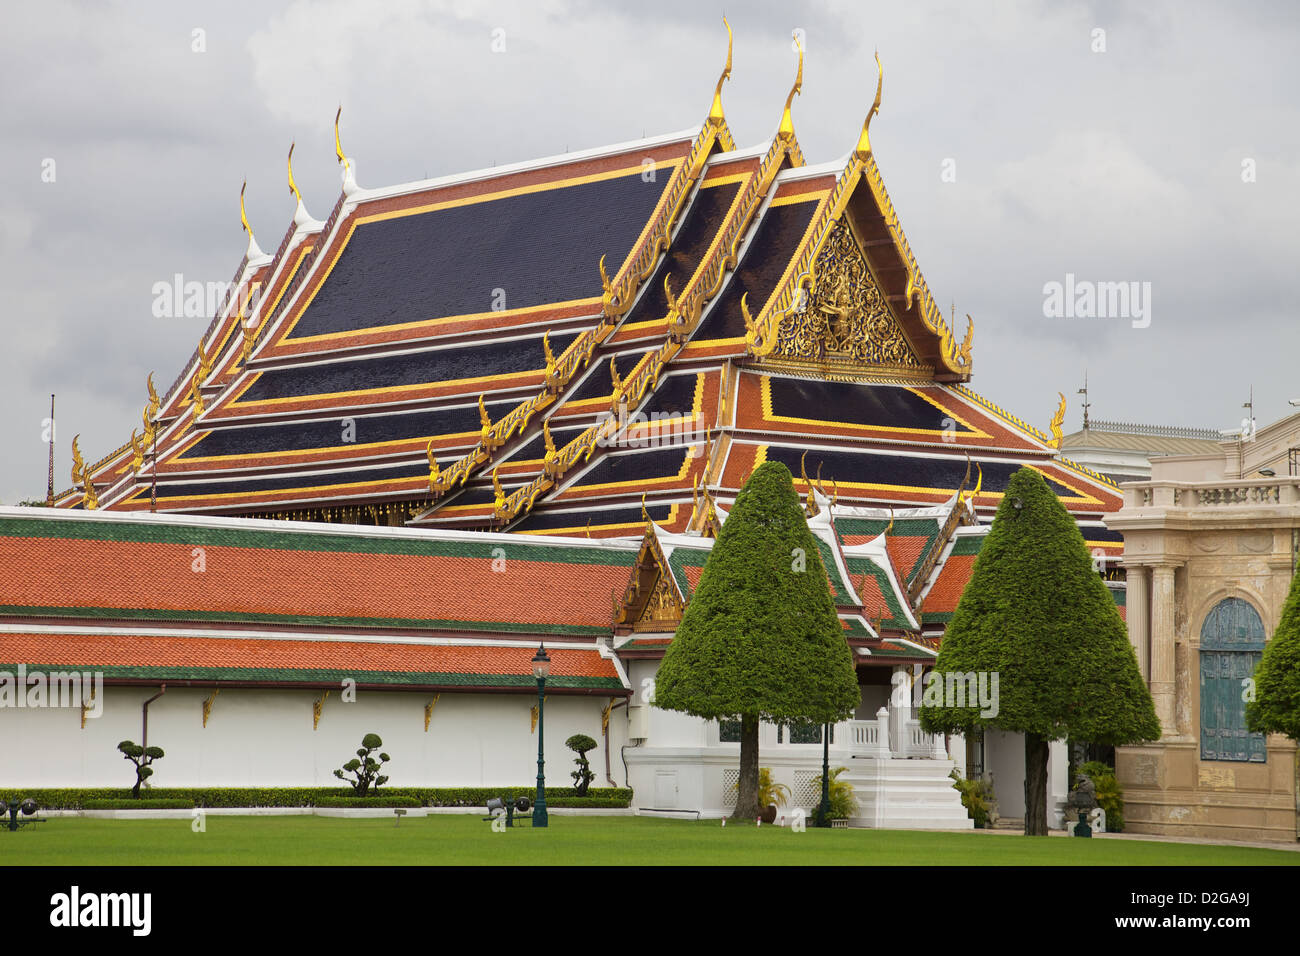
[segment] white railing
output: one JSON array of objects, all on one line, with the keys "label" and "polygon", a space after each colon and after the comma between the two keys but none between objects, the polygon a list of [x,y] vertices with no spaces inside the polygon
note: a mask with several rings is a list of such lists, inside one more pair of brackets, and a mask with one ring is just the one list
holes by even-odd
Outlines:
[{"label": "white railing", "polygon": [[922,729],[918,721],[909,718],[901,722],[901,730],[896,734],[891,732],[889,711],[883,707],[877,712],[877,719],[868,721],[856,720],[846,722],[850,751],[856,754],[886,759],[920,758],[931,759],[948,759],[943,734],[929,734]]}]

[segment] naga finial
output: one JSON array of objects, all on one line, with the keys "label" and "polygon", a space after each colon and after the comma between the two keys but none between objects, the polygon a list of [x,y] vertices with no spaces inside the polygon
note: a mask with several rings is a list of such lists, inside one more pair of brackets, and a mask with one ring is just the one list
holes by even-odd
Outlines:
[{"label": "naga finial", "polygon": [[494,511],[502,511],[506,505],[504,492],[498,477],[499,466],[493,469],[491,476],[494,490]]},{"label": "naga finial", "polygon": [[440,470],[435,456],[433,450],[434,439],[432,437],[426,445],[426,455],[429,467],[429,486],[431,492],[436,491],[438,483],[440,479]]},{"label": "naga finial", "polygon": [[617,394],[620,390],[622,385],[622,381],[619,374],[616,361],[616,357],[611,356],[610,363],[610,371],[613,391],[612,394]]},{"label": "naga finial", "polygon": [[641,500],[641,513],[642,519],[648,523],[651,521],[646,505],[646,494],[644,491]]},{"label": "naga finial", "polygon": [[556,453],[556,447],[549,428],[549,419],[543,422],[543,435],[546,452],[545,453],[545,460],[550,461]]},{"label": "naga finial", "polygon": [[968,503],[973,501],[979,494],[982,486],[982,468],[978,462],[975,463],[977,471],[977,480],[975,488],[971,491],[964,494],[964,498]]},{"label": "naga finial", "polygon": [[709,122],[716,126],[722,125],[725,121],[721,97],[722,88],[725,81],[729,79],[732,67],[732,31],[727,20],[724,15],[723,21],[728,33],[728,52],[725,67],[717,83],[715,94],[708,117]]},{"label": "naga finial", "polygon": [[855,151],[855,156],[860,159],[864,159],[871,154],[871,147],[869,141],[869,128],[873,117],[878,113],[881,103],[883,83],[883,69],[878,52],[875,55],[878,68],[878,86],[873,104],[866,117],[860,138]]},{"label": "naga finial", "polygon": [[292,166],[292,156],[296,143],[291,143],[287,161],[288,173],[288,184],[291,194],[295,195],[298,201],[302,203],[302,197],[294,178]]},{"label": "naga finial", "polygon": [[791,108],[794,97],[801,94],[802,80],[802,71],[804,51],[797,30],[792,34],[798,53],[798,63],[796,79],[787,97],[777,135],[782,139],[791,139],[794,135],[794,129],[791,114]]},{"label": "naga finial", "polygon": [[75,485],[81,483],[83,473],[85,468],[85,464],[79,449],[79,434],[73,437],[72,446],[72,450],[73,464],[71,474],[72,483]]},{"label": "naga finial", "polygon": [[964,338],[958,354],[959,360],[961,365],[969,370],[973,343],[973,318],[967,313],[968,325]]},{"label": "naga finial", "polygon": [[149,398],[147,417],[152,418],[157,412],[160,406],[160,400],[153,383],[153,372],[151,371],[148,376],[147,381],[147,387]]},{"label": "naga finial", "polygon": [[1050,427],[1052,438],[1048,443],[1051,448],[1059,449],[1063,438],[1062,427],[1065,418],[1066,408],[1066,399],[1064,393],[1058,392],[1059,398],[1059,403],[1058,408],[1050,423]]},{"label": "naga finial", "polygon": [[132,461],[131,465],[133,472],[137,474],[143,465],[144,457],[144,450],[137,437],[137,431],[133,428],[131,436],[130,442],[132,450]]},{"label": "naga finial", "polygon": [[545,373],[548,380],[555,371],[556,361],[549,343],[549,329],[544,333],[543,340],[543,344],[545,359]]}]

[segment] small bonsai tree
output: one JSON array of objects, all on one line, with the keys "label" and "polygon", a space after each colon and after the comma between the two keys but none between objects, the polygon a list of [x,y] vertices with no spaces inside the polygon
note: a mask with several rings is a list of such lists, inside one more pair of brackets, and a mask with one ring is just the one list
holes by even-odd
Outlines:
[{"label": "small bonsai tree", "polygon": [[575,786],[575,790],[578,796],[583,797],[587,795],[589,787],[595,776],[590,767],[589,762],[585,755],[589,751],[595,749],[598,743],[592,738],[583,734],[575,734],[567,739],[565,743],[567,747],[577,753],[578,757],[575,762],[579,768],[571,773]]},{"label": "small bonsai tree", "polygon": [[[349,761],[341,768],[334,771],[335,776],[349,783],[359,797],[366,797],[371,789],[377,789],[390,778],[379,773],[383,764],[391,759],[387,753],[379,753],[377,761],[370,755],[382,746],[382,740],[377,734],[369,733],[364,736],[361,748],[356,751],[357,756]],[[352,773],[356,779],[349,780],[344,773]]]},{"label": "small bonsai tree", "polygon": [[124,754],[124,758],[135,764],[136,774],[136,780],[131,792],[132,798],[139,799],[142,784],[155,772],[150,765],[154,760],[163,758],[165,754],[161,747],[142,747],[129,740],[124,740],[118,744],[117,749]]}]

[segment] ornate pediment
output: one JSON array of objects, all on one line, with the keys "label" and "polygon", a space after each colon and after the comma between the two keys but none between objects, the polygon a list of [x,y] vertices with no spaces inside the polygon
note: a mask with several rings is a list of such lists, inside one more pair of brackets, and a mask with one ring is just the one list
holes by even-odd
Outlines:
[{"label": "ornate pediment", "polygon": [[616,629],[622,628],[643,631],[673,631],[680,621],[685,608],[685,602],[672,581],[672,573],[652,526],[648,524],[637,561],[632,570],[623,598],[615,603],[614,624]]},{"label": "ornate pediment", "polygon": [[930,367],[919,360],[871,273],[847,219],[841,219],[829,234],[816,259],[811,287],[803,296],[802,307],[790,311],[781,322],[775,346],[766,358],[774,363],[815,364],[852,370],[900,372],[911,375],[931,373]]}]

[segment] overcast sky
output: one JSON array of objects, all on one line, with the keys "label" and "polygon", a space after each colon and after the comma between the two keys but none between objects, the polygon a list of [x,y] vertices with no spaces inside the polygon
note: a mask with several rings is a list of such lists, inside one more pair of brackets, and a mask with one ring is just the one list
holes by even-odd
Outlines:
[{"label": "overcast sky", "polygon": [[[795,71],[790,30],[802,29],[808,55],[794,125],[810,164],[843,158],[854,145],[875,89],[874,49],[885,63],[884,103],[871,131],[876,157],[922,271],[941,306],[976,318],[973,389],[1044,428],[1062,390],[1070,400],[1067,431],[1081,423],[1077,392],[1087,368],[1095,418],[1221,428],[1237,427],[1252,385],[1260,425],[1289,413],[1288,399],[1300,397],[1296,267],[1300,260],[1300,8],[1296,4],[1017,2],[863,2],[718,4],[681,0],[619,5],[549,0],[516,3],[296,1],[216,4],[46,2],[9,7],[0,48],[0,175],[0,288],[4,289],[0,392],[9,413],[0,418],[0,502],[44,496],[46,457],[42,429],[51,391],[58,394],[56,488],[68,486],[72,435],[90,462],[124,442],[139,421],[151,368],[161,388],[173,380],[211,318],[154,318],[151,308],[156,281],[228,281],[244,252],[237,197],[246,176],[248,216],[263,250],[273,252],[293,213],[283,160],[295,139],[295,175],[310,212],[324,219],[340,191],[331,121],[343,103],[343,142],[362,186],[383,186],[699,127],[725,56],[724,9],[735,32],[734,71],[723,93],[728,121],[741,147],[769,142]],[[1150,283],[1149,325],[1141,318],[1045,318],[1045,284],[1082,281]]]}]

